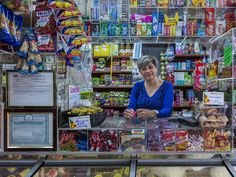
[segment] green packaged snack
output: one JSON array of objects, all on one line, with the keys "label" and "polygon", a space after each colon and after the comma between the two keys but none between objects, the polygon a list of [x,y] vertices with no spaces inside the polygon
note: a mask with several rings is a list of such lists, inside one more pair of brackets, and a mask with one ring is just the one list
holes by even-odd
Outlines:
[{"label": "green packaged snack", "polygon": [[118,23],[116,25],[115,32],[115,36],[121,36],[122,32],[122,25]]},{"label": "green packaged snack", "polygon": [[108,23],[106,22],[101,22],[100,25],[100,36],[108,36]]}]

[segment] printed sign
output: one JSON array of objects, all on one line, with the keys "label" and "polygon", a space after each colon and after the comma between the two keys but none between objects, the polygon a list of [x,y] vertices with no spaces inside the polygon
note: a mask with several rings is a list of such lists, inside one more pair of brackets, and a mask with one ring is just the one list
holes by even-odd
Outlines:
[{"label": "printed sign", "polygon": [[69,118],[69,123],[70,129],[76,130],[85,129],[91,128],[90,116],[88,115],[84,116],[80,116],[72,117]]},{"label": "printed sign", "polygon": [[203,92],[203,103],[206,105],[224,105],[224,92]]},{"label": "printed sign", "polygon": [[70,109],[78,104],[78,103],[80,99],[81,95],[80,91],[81,91],[78,85],[69,85],[69,109]]}]

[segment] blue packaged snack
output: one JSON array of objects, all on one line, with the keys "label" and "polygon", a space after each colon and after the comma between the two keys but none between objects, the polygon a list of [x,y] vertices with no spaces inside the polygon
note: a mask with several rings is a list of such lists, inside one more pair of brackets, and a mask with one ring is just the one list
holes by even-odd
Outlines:
[{"label": "blue packaged snack", "polygon": [[128,36],[128,24],[126,23],[122,23],[122,36]]},{"label": "blue packaged snack", "polygon": [[115,36],[115,23],[111,22],[109,23],[108,24],[108,36]]},{"label": "blue packaged snack", "polygon": [[17,47],[21,44],[19,39],[18,39],[17,35],[20,31],[22,27],[22,17],[20,16],[15,15],[11,10],[4,6],[0,4],[0,41],[8,44],[14,46],[12,47]]},{"label": "blue packaged snack", "polygon": [[29,45],[28,39],[25,39],[22,43],[21,47],[20,48],[17,52],[17,55],[22,58],[27,58],[28,57],[28,53]]}]

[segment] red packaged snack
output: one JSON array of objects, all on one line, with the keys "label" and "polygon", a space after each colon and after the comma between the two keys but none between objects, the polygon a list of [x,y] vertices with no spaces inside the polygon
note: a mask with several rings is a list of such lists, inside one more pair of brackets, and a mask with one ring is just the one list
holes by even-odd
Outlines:
[{"label": "red packaged snack", "polygon": [[206,36],[214,36],[215,34],[215,23],[206,23]]},{"label": "red packaged snack", "polygon": [[207,23],[211,23],[215,22],[214,16],[215,14],[215,9],[213,8],[206,8],[205,11],[205,22]]},{"label": "red packaged snack", "polygon": [[91,131],[89,134],[89,147],[90,151],[104,152],[111,151],[116,151],[117,149],[117,132],[113,130],[102,130],[100,131]]},{"label": "red packaged snack", "polygon": [[230,30],[231,28],[235,27],[235,17],[234,13],[227,13],[226,15],[225,13],[226,25],[226,31]]},{"label": "red packaged snack", "polygon": [[187,149],[188,145],[188,132],[185,130],[179,130],[177,131],[176,132],[176,150],[179,151],[183,151]]},{"label": "red packaged snack", "polygon": [[49,32],[48,34],[37,34],[37,41],[38,45],[37,43],[38,49],[40,51],[53,51],[55,50],[52,36]]},{"label": "red packaged snack", "polygon": [[194,74],[194,89],[199,90],[205,89],[206,87],[205,73],[205,69],[206,65],[203,63],[196,63]]}]

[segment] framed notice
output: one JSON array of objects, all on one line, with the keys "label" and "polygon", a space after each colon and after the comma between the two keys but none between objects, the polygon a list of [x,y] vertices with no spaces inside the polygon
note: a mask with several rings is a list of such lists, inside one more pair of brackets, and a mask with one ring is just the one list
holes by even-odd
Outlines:
[{"label": "framed notice", "polygon": [[16,71],[8,71],[7,74],[7,106],[8,108],[31,107],[31,108],[36,107],[48,107],[46,108],[52,107],[50,108],[55,107],[55,94],[56,96],[55,87],[55,75],[53,71],[41,71],[40,70],[38,74],[22,75]]},{"label": "framed notice", "polygon": [[4,113],[4,103],[2,102],[0,102],[0,124],[1,122],[0,129],[0,151],[4,150],[3,149],[3,127]]},{"label": "framed notice", "polygon": [[11,109],[5,109],[4,126],[4,150],[7,151],[51,151],[56,150],[56,109],[51,110],[41,109],[42,110],[35,109],[27,110]]}]

